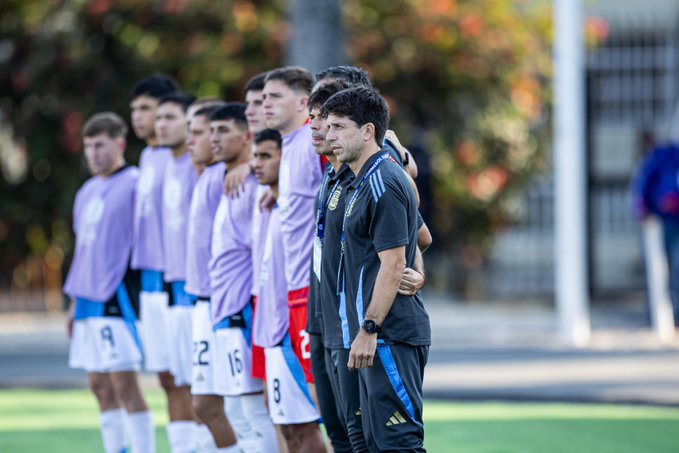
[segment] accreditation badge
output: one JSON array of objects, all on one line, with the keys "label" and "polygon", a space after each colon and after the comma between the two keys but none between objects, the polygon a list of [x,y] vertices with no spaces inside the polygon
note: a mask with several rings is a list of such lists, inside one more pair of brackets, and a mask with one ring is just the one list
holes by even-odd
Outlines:
[{"label": "accreditation badge", "polygon": [[333,211],[336,209],[339,202],[342,190],[342,186],[338,186],[332,194],[331,197],[328,208]]},{"label": "accreditation badge", "polygon": [[320,238],[316,236],[314,239],[313,252],[313,271],[320,284],[321,278],[321,266],[322,250],[322,246]]}]

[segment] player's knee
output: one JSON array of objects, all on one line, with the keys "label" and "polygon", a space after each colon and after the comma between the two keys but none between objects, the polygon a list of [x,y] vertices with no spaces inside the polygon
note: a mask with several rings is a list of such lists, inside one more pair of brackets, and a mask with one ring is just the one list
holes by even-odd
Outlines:
[{"label": "player's knee", "polygon": [[203,398],[192,398],[192,408],[195,414],[201,421],[205,423],[220,416],[223,411],[223,406],[216,405],[213,401]]},{"label": "player's knee", "polygon": [[108,407],[116,405],[116,398],[110,382],[108,378],[98,377],[90,377],[89,382],[89,387],[90,389],[97,399],[101,407]]}]

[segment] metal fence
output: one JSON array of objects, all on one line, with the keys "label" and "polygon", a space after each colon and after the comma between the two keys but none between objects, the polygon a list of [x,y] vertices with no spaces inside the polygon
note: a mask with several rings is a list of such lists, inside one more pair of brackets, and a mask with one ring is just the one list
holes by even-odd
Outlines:
[{"label": "metal fence", "polygon": [[[659,141],[678,137],[679,119],[675,111],[678,89],[679,41],[676,30],[649,23],[618,24],[607,41],[588,54],[587,65],[588,152],[589,269],[591,292],[595,297],[641,290],[644,286],[644,274],[639,225],[632,212],[630,184],[645,147],[644,141],[650,141],[650,136]],[[524,216],[518,225],[498,238],[489,265],[491,295],[501,297],[546,296],[552,294],[554,283],[554,265],[553,192],[552,175],[543,175],[527,189],[524,199]]]}]

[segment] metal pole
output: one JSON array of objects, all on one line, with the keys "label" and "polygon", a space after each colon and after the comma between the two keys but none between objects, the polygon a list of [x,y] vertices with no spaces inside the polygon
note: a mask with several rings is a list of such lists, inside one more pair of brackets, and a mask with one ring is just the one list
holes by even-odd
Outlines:
[{"label": "metal pole", "polygon": [[555,53],[554,57],[555,115],[555,234],[556,238],[555,257],[556,300],[561,334],[566,342],[578,346],[585,345],[589,340],[591,333],[589,313],[587,266],[586,207],[586,184],[585,119],[584,52],[582,9],[581,0],[555,0]]}]

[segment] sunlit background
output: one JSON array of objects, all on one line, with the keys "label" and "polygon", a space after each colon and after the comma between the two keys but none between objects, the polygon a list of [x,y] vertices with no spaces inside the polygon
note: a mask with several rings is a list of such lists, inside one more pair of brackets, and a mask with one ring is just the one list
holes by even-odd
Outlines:
[{"label": "sunlit background", "polygon": [[[0,311],[61,310],[66,304],[60,288],[72,256],[71,207],[75,192],[88,176],[83,164],[80,131],[85,118],[100,110],[113,110],[129,118],[128,95],[134,81],[157,70],[175,75],[184,89],[198,96],[219,96],[227,100],[242,100],[244,82],[254,74],[285,64],[300,64],[314,71],[333,64],[348,63],[365,67],[393,108],[392,127],[418,163],[423,216],[435,234],[435,246],[427,253],[428,287],[462,300],[533,299],[552,301],[554,286],[553,171],[551,163],[551,101],[553,25],[551,0],[461,0],[231,1],[187,0],[143,1],[139,0],[5,0],[0,15]],[[600,0],[586,2],[585,40],[588,47],[587,74],[590,290],[595,300],[632,298],[643,304],[644,273],[638,226],[631,213],[628,184],[638,161],[651,139],[669,135],[677,92],[679,39],[676,31],[679,3],[658,0],[643,2]],[[142,144],[130,134],[128,160],[136,164]]]}]

